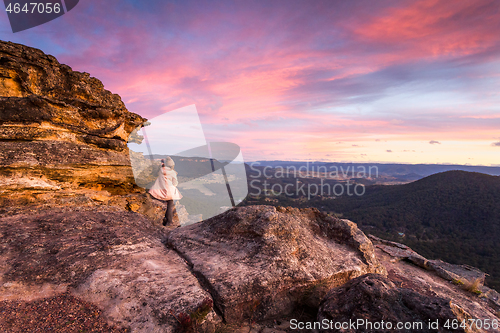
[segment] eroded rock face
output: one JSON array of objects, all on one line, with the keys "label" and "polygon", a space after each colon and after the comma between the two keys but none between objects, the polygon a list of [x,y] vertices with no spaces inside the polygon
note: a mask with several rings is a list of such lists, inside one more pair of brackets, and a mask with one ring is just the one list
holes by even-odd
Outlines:
[{"label": "eroded rock face", "polygon": [[69,66],[59,63],[55,58],[36,49],[13,43],[0,41],[0,206],[6,211],[8,207],[46,202],[80,204],[78,197],[83,196],[96,203],[108,201],[112,195],[128,194],[142,191],[135,184],[130,164],[126,142],[131,131],[146,120],[128,111],[118,95],[105,90],[102,83],[88,74],[72,71]]},{"label": "eroded rock face", "polygon": [[49,212],[41,212],[36,215],[22,215],[0,218],[0,301],[31,301],[53,297],[65,293],[98,306],[113,325],[128,327],[137,332],[179,332],[186,328],[195,328],[201,332],[212,332],[220,319],[213,310],[211,295],[203,289],[182,258],[162,244],[165,235],[161,229],[153,227],[150,221],[136,213],[119,211],[88,211],[84,210],[72,212],[55,209]]},{"label": "eroded rock face", "polygon": [[[105,148],[125,148],[124,143],[131,131],[145,120],[135,114],[128,112],[119,96],[105,90],[102,82],[86,73],[75,72],[68,66],[60,63],[52,56],[45,54],[40,50],[9,42],[0,42],[0,65],[1,71],[0,92],[2,97],[1,122],[6,123],[39,124],[44,123],[47,127],[28,127],[22,131],[14,130],[17,139],[39,137],[46,137],[59,134],[63,136],[62,129],[67,129],[76,136],[80,135],[81,141]],[[7,126],[2,128],[3,133],[7,133],[11,127]],[[7,140],[13,135],[6,135]],[[117,140],[114,145],[112,140]],[[94,138],[97,142],[91,142]]]},{"label": "eroded rock face", "polygon": [[407,260],[421,267],[435,272],[436,274],[444,279],[451,281],[473,281],[477,280],[480,286],[484,286],[485,273],[474,267],[467,265],[455,265],[444,262],[440,260],[429,260],[414,251],[406,245],[390,241],[384,240],[372,235],[368,235],[368,236],[376,246],[386,253],[395,258]]},{"label": "eroded rock face", "polygon": [[[450,322],[454,319],[459,321],[466,320],[471,317],[457,305],[452,303],[448,299],[420,294],[410,289],[398,288],[389,279],[377,274],[368,274],[352,280],[340,287],[332,289],[326,296],[322,302],[318,314],[318,321],[326,320],[341,323],[360,320],[366,321],[354,329],[350,328],[341,331],[344,332],[394,332],[396,327],[397,323],[406,323],[412,325],[421,325],[421,327],[411,326],[405,329],[404,326],[396,331],[401,332],[458,332],[475,331],[461,328],[447,330],[444,326],[447,320]],[[384,321],[386,326],[370,327],[367,322],[380,324]],[[429,328],[429,321],[433,323],[439,321],[438,329]],[[388,329],[387,323],[391,323],[393,329]],[[332,330],[324,330],[325,333]]]},{"label": "eroded rock face", "polygon": [[193,272],[203,280],[215,301],[215,305],[221,312],[228,323],[251,319],[258,320],[286,315],[299,306],[317,308],[321,299],[331,287],[339,286],[353,278],[368,273],[385,273],[385,269],[379,264],[373,252],[372,244],[364,234],[350,221],[336,219],[323,214],[314,209],[301,210],[290,208],[278,208],[267,206],[248,206],[234,209],[198,224],[176,229],[168,235],[168,244],[191,264]]}]

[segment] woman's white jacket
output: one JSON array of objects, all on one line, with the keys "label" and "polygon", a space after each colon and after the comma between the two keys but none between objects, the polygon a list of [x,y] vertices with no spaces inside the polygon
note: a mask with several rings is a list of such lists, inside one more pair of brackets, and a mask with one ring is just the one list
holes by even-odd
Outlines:
[{"label": "woman's white jacket", "polygon": [[167,167],[162,167],[159,172],[156,180],[154,184],[149,191],[150,194],[157,199],[166,201],[169,200],[181,200],[182,196],[176,187],[178,184],[177,176],[177,172]]}]

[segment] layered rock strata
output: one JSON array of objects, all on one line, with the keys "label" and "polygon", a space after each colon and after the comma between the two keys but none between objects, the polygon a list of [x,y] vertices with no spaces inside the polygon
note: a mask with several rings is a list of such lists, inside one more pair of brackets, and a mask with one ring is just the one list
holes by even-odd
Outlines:
[{"label": "layered rock strata", "polygon": [[62,205],[75,200],[79,204],[85,203],[85,199],[96,202],[108,201],[113,195],[123,195],[141,191],[135,184],[130,164],[126,142],[132,130],[146,120],[128,111],[119,96],[106,90],[101,82],[88,74],[74,71],[68,66],[60,63],[52,56],[45,54],[40,50],[8,42],[0,42],[0,206],[6,207],[49,202]]}]

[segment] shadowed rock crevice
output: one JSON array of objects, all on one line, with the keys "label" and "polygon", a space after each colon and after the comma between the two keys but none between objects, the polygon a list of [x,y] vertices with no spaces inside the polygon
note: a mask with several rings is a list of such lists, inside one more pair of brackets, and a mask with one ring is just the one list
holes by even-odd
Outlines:
[{"label": "shadowed rock crevice", "polygon": [[209,281],[201,272],[194,270],[194,264],[189,261],[183,254],[173,247],[167,245],[167,247],[173,251],[181,258],[185,261],[189,269],[192,274],[198,281],[204,290],[210,294],[213,302],[213,308],[216,314],[221,317],[223,323],[227,323],[226,322],[223,311],[221,309],[221,305],[217,303],[217,300],[221,298],[218,294],[216,289],[211,285]]}]

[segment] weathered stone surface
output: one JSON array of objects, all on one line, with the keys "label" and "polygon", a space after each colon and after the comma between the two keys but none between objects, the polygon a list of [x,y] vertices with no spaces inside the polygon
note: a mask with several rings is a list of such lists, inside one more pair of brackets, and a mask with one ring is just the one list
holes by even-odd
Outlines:
[{"label": "weathered stone surface", "polygon": [[55,210],[34,215],[22,215],[0,218],[0,301],[13,300],[30,301],[51,297],[67,292],[80,299],[93,303],[103,310],[105,316],[114,323],[138,332],[178,332],[182,330],[180,321],[186,326],[198,324],[197,331],[213,331],[220,319],[213,310],[211,296],[200,285],[185,262],[174,252],[166,248],[160,241],[166,237],[161,229],[152,226],[150,221],[135,213],[118,211],[78,211],[72,212]]},{"label": "weathered stone surface", "polygon": [[368,239],[352,222],[332,218],[312,209],[301,210],[290,208],[278,208],[267,206],[248,206],[234,209],[198,224],[176,229],[169,234],[168,244],[183,256],[192,266],[192,271],[205,281],[214,299],[216,306],[221,312],[228,323],[241,321],[247,319],[262,319],[281,316],[290,313],[297,306],[317,307],[320,300],[331,287],[341,285],[353,278],[371,272],[386,272],[373,255],[373,247]]},{"label": "weathered stone surface", "polygon": [[48,168],[55,168],[64,169],[64,167],[73,169],[79,165],[84,165],[89,168],[101,166],[128,166],[130,169],[130,162],[127,154],[120,153],[109,150],[103,150],[83,144],[76,144],[71,142],[57,141],[50,141],[30,141],[12,142],[8,141],[0,142],[0,165],[4,167],[16,168],[23,167],[33,167],[42,166]]},{"label": "weathered stone surface", "polygon": [[69,130],[72,132],[106,138],[115,138],[126,142],[129,133],[138,125],[145,121],[139,116],[127,111],[119,96],[105,90],[102,82],[86,73],[72,71],[70,67],[59,63],[53,56],[47,55],[37,49],[9,42],[0,42],[0,118],[0,124],[37,124],[46,123]]},{"label": "weathered stone surface", "polygon": [[419,254],[414,251],[406,245],[390,241],[385,240],[369,234],[368,236],[375,246],[381,249],[385,252],[394,257],[401,260],[402,259],[410,261],[419,266],[428,269],[428,260]]},{"label": "weathered stone surface", "polygon": [[146,120],[138,115],[128,112],[119,96],[105,90],[102,83],[88,74],[72,71],[70,67],[59,63],[55,58],[36,49],[0,40],[0,206],[9,207],[45,202],[54,204],[61,200],[71,205],[75,196],[83,196],[99,205],[108,196],[144,192],[134,182],[126,142],[131,131]]},{"label": "weathered stone surface", "polygon": [[493,289],[491,289],[485,286],[481,286],[479,287],[480,293],[481,291],[480,297],[487,299],[489,302],[490,306],[496,310],[500,319],[500,293]]},{"label": "weathered stone surface", "polygon": [[[322,302],[318,314],[318,321],[326,320],[341,323],[360,320],[366,321],[355,329],[348,328],[341,332],[394,332],[397,323],[406,323],[410,325],[422,325],[420,329],[416,327],[396,329],[400,332],[464,332],[473,330],[455,329],[447,329],[443,327],[446,321],[455,319],[459,321],[472,317],[457,305],[444,298],[423,295],[409,289],[398,288],[389,279],[377,274],[368,274],[352,280],[340,287],[332,289],[326,296]],[[380,324],[383,320],[386,324],[385,329],[376,329],[365,322],[376,323]],[[438,330],[428,327],[429,319],[432,323],[437,320],[440,324]],[[387,322],[392,324],[392,329],[387,329]],[[327,332],[332,330],[322,330]]]}]

